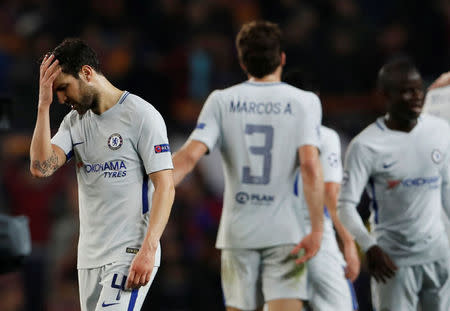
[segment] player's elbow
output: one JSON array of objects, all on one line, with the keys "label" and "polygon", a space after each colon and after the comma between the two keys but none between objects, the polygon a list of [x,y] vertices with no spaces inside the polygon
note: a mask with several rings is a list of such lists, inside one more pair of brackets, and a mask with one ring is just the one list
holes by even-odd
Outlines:
[{"label": "player's elbow", "polygon": [[307,160],[302,162],[301,165],[301,170],[302,176],[306,177],[306,178],[314,180],[319,179],[321,176],[321,170],[320,163],[314,159],[310,159],[312,160]]},{"label": "player's elbow", "polygon": [[44,171],[40,166],[39,162],[37,161],[31,161],[30,166],[30,172],[33,177],[38,178],[45,178],[51,176],[53,172],[48,171]]},{"label": "player's elbow", "polygon": [[30,172],[33,177],[38,178],[43,178],[48,177],[48,176],[44,174],[39,170],[35,168],[31,165],[30,166]]}]

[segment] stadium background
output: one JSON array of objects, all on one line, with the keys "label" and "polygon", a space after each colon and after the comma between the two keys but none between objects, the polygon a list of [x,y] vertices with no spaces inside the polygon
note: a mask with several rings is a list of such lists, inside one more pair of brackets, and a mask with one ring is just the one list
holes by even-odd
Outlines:
[{"label": "stadium background", "polygon": [[[76,278],[77,186],[72,162],[59,170],[54,177],[44,180],[33,179],[29,172],[29,146],[37,110],[39,58],[67,36],[81,36],[98,52],[104,74],[117,86],[139,95],[153,104],[165,118],[173,152],[177,150],[195,126],[196,118],[207,95],[215,88],[223,88],[239,82],[246,78],[239,68],[234,45],[234,38],[240,26],[246,21],[263,18],[279,23],[284,31],[287,60],[286,70],[300,68],[317,76],[321,89],[325,124],[337,130],[340,134],[344,149],[350,139],[384,110],[375,91],[376,70],[391,56],[405,52],[415,60],[427,84],[450,67],[450,1],[373,0],[154,0],[150,1],[100,0],[59,1],[53,0],[5,0],[0,3],[0,212],[29,217],[33,243],[33,252],[23,271],[0,276],[0,310],[79,310]],[[214,245],[221,208],[222,177],[217,152],[204,159],[194,173],[178,188],[171,218],[162,240],[163,250],[162,265],[142,310],[224,310],[219,278],[220,256]],[[370,310],[367,273],[363,267],[356,285],[361,310]],[[56,130],[68,108],[55,104],[51,108],[51,128]]]}]

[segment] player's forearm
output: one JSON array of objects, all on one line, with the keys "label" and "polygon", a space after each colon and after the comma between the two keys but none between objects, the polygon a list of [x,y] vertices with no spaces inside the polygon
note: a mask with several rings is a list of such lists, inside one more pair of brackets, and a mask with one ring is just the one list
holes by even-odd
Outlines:
[{"label": "player's forearm", "polygon": [[310,216],[311,224],[311,228],[312,232],[323,232],[323,222],[324,190],[323,175],[321,167],[318,161],[311,163],[305,163],[301,165],[301,173],[303,184],[304,197],[308,206]]},{"label": "player's forearm", "polygon": [[350,243],[354,243],[354,241],[353,237],[350,233],[345,227],[339,219],[336,213],[336,219],[333,220],[333,224],[338,236],[338,237],[345,247],[346,245]]},{"label": "player's forearm", "polygon": [[174,172],[173,173],[175,187],[184,179],[184,177],[192,171],[202,156],[206,153],[208,149],[204,143],[194,140],[188,140],[182,148],[173,155]]},{"label": "player's forearm", "polygon": [[163,232],[167,224],[170,214],[174,200],[175,191],[173,183],[168,182],[157,186],[155,186],[155,191],[153,195],[152,202],[152,207],[150,213],[148,229],[143,244],[143,248],[156,249]]},{"label": "player's forearm", "polygon": [[181,150],[177,152],[173,155],[174,175],[174,182],[175,186],[179,186],[178,185],[185,177],[188,174],[194,169],[196,163],[195,162],[190,156],[187,151],[182,148]]},{"label": "player's forearm", "polygon": [[58,159],[56,154],[52,147],[51,142],[49,108],[39,106],[36,124],[33,135],[30,148],[30,170],[34,177],[46,177],[51,175],[58,167]]},{"label": "player's forearm", "polygon": [[356,240],[361,247],[364,252],[368,250],[371,247],[376,244],[376,240],[370,235],[365,226],[359,214],[356,209],[356,204],[348,202],[339,202],[338,207],[338,216],[342,223],[349,232]]},{"label": "player's forearm", "polygon": [[343,244],[349,243],[353,243],[353,238],[352,236],[342,223],[337,214],[337,196],[334,196],[330,201],[330,197],[327,201],[327,194],[325,197],[325,204],[327,207],[329,214],[339,238]]}]

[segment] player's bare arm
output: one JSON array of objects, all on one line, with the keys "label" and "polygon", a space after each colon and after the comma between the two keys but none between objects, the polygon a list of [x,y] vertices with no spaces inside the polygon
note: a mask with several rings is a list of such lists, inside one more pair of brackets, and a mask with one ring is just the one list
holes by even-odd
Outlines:
[{"label": "player's bare arm", "polygon": [[292,253],[297,254],[301,249],[305,249],[305,254],[300,258],[296,260],[297,264],[301,264],[312,258],[317,253],[320,248],[323,232],[323,223],[324,187],[322,167],[320,162],[318,149],[315,146],[308,145],[300,147],[299,152],[301,173],[303,184],[304,197],[308,206],[311,222],[311,233],[306,236],[294,249]]},{"label": "player's bare arm", "polygon": [[50,122],[49,113],[50,106],[53,100],[53,83],[61,71],[58,61],[54,59],[54,54],[44,56],[40,69],[40,86],[39,93],[38,114],[35,128],[32,139],[30,150],[30,160],[31,158],[30,170],[34,177],[47,177],[51,175],[66,162],[66,157],[62,149],[56,146],[51,144]]},{"label": "player's bare arm", "polygon": [[206,145],[199,141],[193,140],[189,140],[184,144],[182,148],[173,155],[174,175],[174,183],[176,187],[184,178],[188,174],[193,170],[197,163],[203,155],[207,153],[208,149]]},{"label": "player's bare arm", "polygon": [[358,277],[360,270],[360,262],[358,252],[354,241],[351,235],[342,223],[339,218],[337,214],[337,208],[338,196],[340,189],[340,184],[333,182],[325,182],[325,192],[324,201],[329,213],[339,238],[343,245],[343,254],[347,264],[345,271],[345,276],[353,281]]},{"label": "player's bare arm", "polygon": [[428,89],[429,90],[446,86],[450,85],[450,71],[448,72],[446,72],[440,75],[440,77],[433,82]]},{"label": "player's bare arm", "polygon": [[154,266],[155,260],[155,256],[161,236],[165,228],[169,218],[174,198],[175,193],[172,170],[164,170],[148,174],[155,188],[152,200],[152,210],[151,208],[147,233],[140,249],[133,260],[130,267],[129,274],[127,279],[126,288],[130,288],[135,289],[146,285],[150,280]]}]

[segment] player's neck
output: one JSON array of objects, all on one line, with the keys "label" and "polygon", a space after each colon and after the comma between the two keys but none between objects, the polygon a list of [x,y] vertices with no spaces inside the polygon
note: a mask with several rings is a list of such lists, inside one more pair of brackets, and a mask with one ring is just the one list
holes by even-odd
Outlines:
[{"label": "player's neck", "polygon": [[250,75],[248,75],[249,81],[254,82],[280,82],[281,80],[281,74],[282,70],[280,65],[273,73],[267,75],[260,78],[255,77]]},{"label": "player's neck", "polygon": [[418,119],[405,119],[393,117],[392,115],[388,113],[385,117],[385,123],[388,128],[392,130],[405,132],[409,132],[417,125],[418,121]]},{"label": "player's neck", "polygon": [[121,90],[112,85],[105,77],[101,76],[98,81],[99,99],[98,105],[95,110],[93,108],[93,112],[97,114],[101,114],[103,113],[112,107],[118,102],[124,91]]}]

